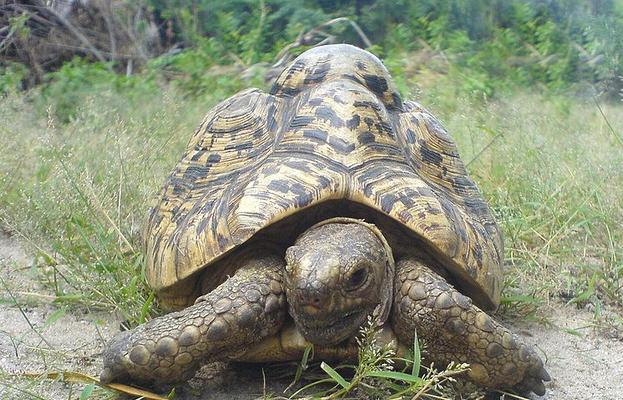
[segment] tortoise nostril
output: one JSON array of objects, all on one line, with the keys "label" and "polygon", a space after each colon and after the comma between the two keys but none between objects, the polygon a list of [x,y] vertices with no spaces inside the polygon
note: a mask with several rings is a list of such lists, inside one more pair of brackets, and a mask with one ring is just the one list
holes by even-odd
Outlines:
[{"label": "tortoise nostril", "polygon": [[324,297],[314,296],[313,297],[309,297],[302,299],[299,306],[299,310],[304,313],[311,315],[318,315],[322,313],[326,312],[327,305],[327,301]]},{"label": "tortoise nostril", "polygon": [[326,301],[324,297],[316,295],[313,295],[303,299],[303,303],[307,305],[312,306],[317,308],[321,308],[325,305]]},{"label": "tortoise nostril", "polygon": [[318,291],[306,291],[299,294],[297,301],[299,305],[310,311],[317,311],[325,309],[330,301],[329,296],[322,293],[318,293]]}]

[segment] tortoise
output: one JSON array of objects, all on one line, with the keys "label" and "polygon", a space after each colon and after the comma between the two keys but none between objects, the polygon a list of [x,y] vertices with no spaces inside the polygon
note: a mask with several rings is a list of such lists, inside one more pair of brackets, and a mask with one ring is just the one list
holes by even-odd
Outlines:
[{"label": "tortoise", "polygon": [[501,232],[474,182],[469,177],[452,139],[434,116],[415,101],[403,101],[382,61],[370,53],[348,44],[320,46],[302,53],[280,75],[268,94],[257,89],[244,90],[214,107],[195,131],[180,162],[169,176],[156,206],[152,208],[145,228],[146,278],[164,304],[175,311],[113,337],[103,353],[102,382],[180,382],[191,378],[202,363],[219,360],[254,362],[298,360],[310,342],[318,358],[349,359],[358,357],[354,340],[361,325],[370,317],[400,347],[413,343],[415,333],[427,343],[426,361],[442,366],[452,361],[470,363],[468,378],[483,386],[543,394],[549,377],[537,352],[486,313],[500,304],[503,250]]}]

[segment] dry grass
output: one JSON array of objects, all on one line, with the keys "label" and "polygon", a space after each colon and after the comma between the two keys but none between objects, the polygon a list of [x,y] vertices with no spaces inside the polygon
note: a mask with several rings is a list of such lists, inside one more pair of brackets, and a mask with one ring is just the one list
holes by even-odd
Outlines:
[{"label": "dry grass", "polygon": [[140,238],[141,222],[150,200],[166,175],[175,163],[196,123],[211,104],[200,106],[200,101],[191,104],[168,94],[150,98],[140,104],[121,98],[110,92],[86,97],[74,120],[62,125],[54,119],[52,110],[38,114],[27,98],[11,97],[2,99],[0,106],[1,132],[5,149],[0,155],[1,174],[0,179],[0,216],[3,227],[17,234],[35,250],[41,279],[53,290],[59,301],[121,311],[132,324],[143,320],[149,312],[152,299],[141,277],[142,260]]}]

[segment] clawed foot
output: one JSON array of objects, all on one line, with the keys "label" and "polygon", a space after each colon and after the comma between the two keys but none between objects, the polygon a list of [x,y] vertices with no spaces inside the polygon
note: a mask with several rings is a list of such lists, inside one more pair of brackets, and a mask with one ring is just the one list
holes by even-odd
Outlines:
[{"label": "clawed foot", "polygon": [[464,362],[471,365],[467,376],[474,382],[486,387],[498,389],[512,389],[523,394],[531,392],[542,396],[545,392],[544,382],[551,379],[544,367],[542,361],[535,351],[518,337],[473,304],[471,300],[459,292],[419,260],[402,260],[398,266],[398,276],[393,315],[393,326],[401,340],[408,342],[411,338],[412,332],[417,328],[418,335],[427,341],[430,347],[430,359],[437,365],[445,365],[452,361]]},{"label": "clawed foot", "polygon": [[104,367],[100,375],[101,383],[120,382],[134,382],[143,384],[164,383],[176,383],[190,379],[199,367],[199,363],[207,346],[201,343],[201,331],[199,327],[192,324],[181,324],[175,319],[183,314],[173,313],[153,320],[131,331],[123,332],[115,336],[108,344],[103,354]]},{"label": "clawed foot", "polygon": [[100,382],[105,384],[113,382],[124,382],[130,377],[125,375],[125,370],[127,370],[127,366],[124,366],[124,360],[128,354],[129,342],[129,338],[132,332],[126,331],[118,334],[111,340],[107,343],[106,348],[103,354],[103,361],[104,367],[100,374]]},{"label": "clawed foot", "polygon": [[190,380],[202,363],[226,359],[240,350],[278,331],[283,323],[286,312],[286,302],[281,283],[283,266],[280,258],[267,256],[242,267],[227,281],[193,305],[181,311],[168,314],[153,320],[130,331],[118,334],[108,344],[103,354],[104,367],[99,378],[103,383],[114,382],[133,382],[147,384],[175,383]]},{"label": "clawed foot", "polygon": [[540,358],[532,350],[528,360],[530,364],[526,369],[523,380],[514,386],[513,390],[520,394],[529,394],[531,391],[540,396],[544,395],[546,391],[544,383],[552,380],[549,374],[546,370]]}]

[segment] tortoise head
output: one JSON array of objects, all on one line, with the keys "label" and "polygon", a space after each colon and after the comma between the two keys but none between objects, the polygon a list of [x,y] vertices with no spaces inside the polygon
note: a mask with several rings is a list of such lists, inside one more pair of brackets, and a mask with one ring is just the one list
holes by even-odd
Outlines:
[{"label": "tortoise head", "polygon": [[392,294],[394,265],[391,250],[379,230],[373,225],[349,218],[336,218],[318,223],[299,236],[294,245],[286,250],[286,293],[290,307],[290,313],[300,331],[310,342],[320,345],[333,345],[356,335],[359,328],[366,320],[368,315],[373,314],[379,324],[384,323],[390,311]]}]

